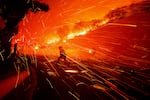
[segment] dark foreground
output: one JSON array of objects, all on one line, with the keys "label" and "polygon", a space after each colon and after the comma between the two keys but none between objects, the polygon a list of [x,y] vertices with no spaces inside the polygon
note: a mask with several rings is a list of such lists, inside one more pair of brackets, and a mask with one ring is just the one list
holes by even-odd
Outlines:
[{"label": "dark foreground", "polygon": [[44,57],[39,57],[37,63],[37,67],[35,63],[30,69],[30,76],[27,78],[15,88],[5,96],[1,99],[4,100],[50,100],[48,99],[55,100],[149,100],[150,96],[150,72],[149,74],[150,69],[134,69],[133,71],[132,67],[125,65],[113,62],[101,61],[100,60],[98,64],[96,61],[86,61],[68,60],[70,61],[66,63],[63,61],[59,63],[58,64],[55,60]]}]

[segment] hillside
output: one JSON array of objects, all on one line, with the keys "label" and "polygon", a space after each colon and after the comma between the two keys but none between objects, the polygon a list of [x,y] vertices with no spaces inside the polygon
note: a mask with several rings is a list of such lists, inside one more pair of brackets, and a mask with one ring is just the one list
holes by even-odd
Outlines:
[{"label": "hillside", "polygon": [[[92,58],[94,57],[98,59],[103,59],[129,65],[133,66],[137,66],[134,68],[148,68],[150,63],[150,44],[149,46],[150,40],[150,21],[147,19],[150,18],[150,13],[144,12],[139,12],[141,13],[136,13],[132,15],[122,19],[114,23],[109,23],[95,30],[90,32],[86,35],[84,36],[78,37],[72,40],[70,40],[70,43],[74,44],[79,45],[82,47],[84,47],[95,50],[95,52],[92,56],[90,55],[88,56],[87,54],[86,58]],[[86,56],[82,57],[85,58],[85,57]]]}]

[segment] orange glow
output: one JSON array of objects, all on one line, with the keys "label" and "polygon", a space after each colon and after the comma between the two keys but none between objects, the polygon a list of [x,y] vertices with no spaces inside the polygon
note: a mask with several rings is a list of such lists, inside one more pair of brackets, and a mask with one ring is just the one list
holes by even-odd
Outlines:
[{"label": "orange glow", "polygon": [[92,53],[92,51],[93,50],[89,49],[89,53]]},{"label": "orange glow", "polygon": [[79,36],[86,35],[88,31],[89,31],[93,28],[89,27],[91,28],[87,28],[82,31],[78,32],[70,33],[67,35],[67,39],[72,39],[76,37],[77,36]]},{"label": "orange glow", "polygon": [[[0,95],[0,99],[1,99],[8,94],[14,89],[16,84],[16,80],[18,76],[18,75],[15,74],[5,79],[1,80],[0,85],[0,89],[3,91],[0,91],[1,97]],[[19,78],[17,86],[18,85],[19,85],[26,79],[27,79],[28,76],[29,78],[29,73],[25,71],[23,73],[22,71],[19,75]]]},{"label": "orange glow", "polygon": [[[66,43],[67,43],[69,39],[72,39],[79,36],[86,35],[90,30],[94,30],[96,28],[91,26],[82,27],[82,29],[70,29],[78,22],[90,21],[96,19],[103,19],[103,18],[110,10],[133,3],[138,2],[143,0],[118,0],[114,1],[106,0],[87,0],[89,1],[81,0],[72,1],[70,0],[59,0],[61,1],[55,0],[42,0],[42,2],[48,3],[51,9],[47,12],[39,12],[35,14],[30,12],[29,12],[23,20],[19,24],[19,32],[16,37],[14,38],[19,40],[18,44],[20,52],[25,53],[31,53],[28,51],[35,49],[41,51],[41,45],[44,46],[53,44],[61,42]],[[63,26],[67,26],[66,28],[62,30],[60,34],[61,34],[65,35],[63,36],[64,38],[58,37],[58,33],[57,31]],[[109,19],[105,19],[100,23],[97,25],[103,25],[107,23]],[[35,48],[35,44],[39,45],[38,49],[37,47]],[[57,37],[59,38],[51,38],[53,37]]]},{"label": "orange glow", "polygon": [[35,48],[35,50],[38,50],[39,48],[40,47],[36,45]]},{"label": "orange glow", "polygon": [[60,39],[58,38],[52,38],[54,39],[51,39],[46,43],[49,44],[55,43],[60,41]]},{"label": "orange glow", "polygon": [[109,19],[104,19],[103,21],[99,23],[99,26],[103,25],[107,23],[108,23]]},{"label": "orange glow", "polygon": [[73,39],[75,36],[76,35],[72,33],[68,35],[67,38],[68,39]]},{"label": "orange glow", "polygon": [[86,30],[81,32],[75,33],[69,33],[71,34],[67,35],[67,39],[72,39],[76,37],[77,36],[84,35],[88,32]]},{"label": "orange glow", "polygon": [[85,30],[86,31],[79,32],[77,35],[77,36],[84,35],[88,32]]},{"label": "orange glow", "polygon": [[64,43],[68,42],[66,41],[68,40],[63,40]]}]

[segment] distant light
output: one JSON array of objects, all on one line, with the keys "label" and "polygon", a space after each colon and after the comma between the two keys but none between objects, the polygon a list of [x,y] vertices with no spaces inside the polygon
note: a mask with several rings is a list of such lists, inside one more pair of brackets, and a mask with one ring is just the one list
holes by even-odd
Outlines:
[{"label": "distant light", "polygon": [[92,53],[92,50],[90,48],[88,52],[91,53]]},{"label": "distant light", "polygon": [[68,41],[64,40],[62,41],[65,43]]},{"label": "distant light", "polygon": [[72,73],[78,73],[78,70],[65,70],[65,72]]},{"label": "distant light", "polygon": [[37,50],[40,48],[36,45],[35,48]]}]

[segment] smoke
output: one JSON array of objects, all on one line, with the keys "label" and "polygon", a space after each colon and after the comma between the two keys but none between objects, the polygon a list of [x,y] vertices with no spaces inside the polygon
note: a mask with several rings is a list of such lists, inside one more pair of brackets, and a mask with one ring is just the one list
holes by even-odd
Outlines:
[{"label": "smoke", "polygon": [[143,1],[138,3],[134,3],[128,6],[124,6],[113,10],[111,11],[107,14],[106,14],[104,18],[108,18],[110,21],[108,22],[113,22],[121,19],[134,14],[136,13],[145,12],[150,12],[150,1],[146,0]]}]

